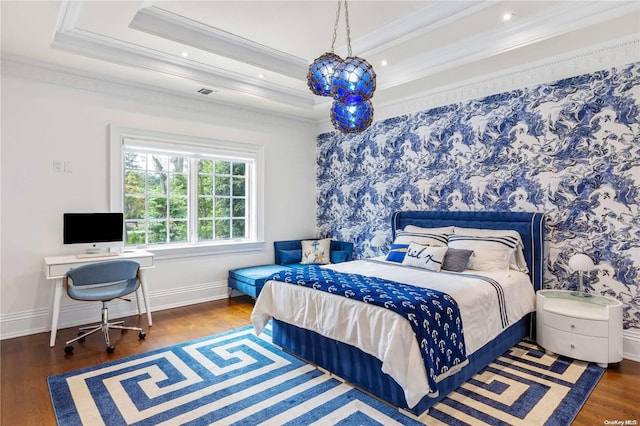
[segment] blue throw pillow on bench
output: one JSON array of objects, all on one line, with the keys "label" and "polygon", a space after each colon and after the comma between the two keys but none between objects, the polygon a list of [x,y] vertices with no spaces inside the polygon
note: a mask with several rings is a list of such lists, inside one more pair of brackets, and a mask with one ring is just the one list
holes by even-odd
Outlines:
[{"label": "blue throw pillow on bench", "polygon": [[330,251],[330,259],[331,263],[339,263],[347,261],[349,253],[345,251],[336,250],[334,251]]},{"label": "blue throw pillow on bench", "polygon": [[293,264],[300,263],[302,256],[302,249],[292,249],[290,250],[279,250],[281,264]]}]

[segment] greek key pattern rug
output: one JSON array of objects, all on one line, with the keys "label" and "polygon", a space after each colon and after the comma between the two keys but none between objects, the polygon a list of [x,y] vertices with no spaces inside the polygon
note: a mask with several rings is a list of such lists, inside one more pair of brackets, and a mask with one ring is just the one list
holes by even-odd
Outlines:
[{"label": "greek key pattern rug", "polygon": [[422,420],[429,425],[490,425],[569,426],[605,371],[598,365],[547,354],[531,341],[523,340],[432,408]]},{"label": "greek key pattern rug", "polygon": [[58,425],[314,425],[354,425],[485,424],[569,425],[602,374],[603,368],[544,355],[534,344],[522,342],[421,417],[419,421],[278,349],[270,341],[270,328],[258,338],[251,326],[62,375],[47,378]]}]

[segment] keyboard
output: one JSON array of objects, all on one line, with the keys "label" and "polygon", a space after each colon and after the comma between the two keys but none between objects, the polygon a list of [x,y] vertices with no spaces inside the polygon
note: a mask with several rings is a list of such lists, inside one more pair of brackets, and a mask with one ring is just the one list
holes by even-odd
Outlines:
[{"label": "keyboard", "polygon": [[99,253],[87,253],[77,254],[76,257],[78,259],[94,258],[111,257],[115,257],[120,255],[119,253],[115,252],[101,252]]}]

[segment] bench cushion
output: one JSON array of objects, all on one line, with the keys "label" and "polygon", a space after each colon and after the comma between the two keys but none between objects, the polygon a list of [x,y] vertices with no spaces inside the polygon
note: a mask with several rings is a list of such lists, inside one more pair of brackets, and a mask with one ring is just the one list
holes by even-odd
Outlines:
[{"label": "bench cushion", "polygon": [[229,271],[228,283],[229,287],[256,298],[259,294],[267,278],[273,274],[288,268],[288,267],[280,265],[262,265],[256,266],[235,269]]}]

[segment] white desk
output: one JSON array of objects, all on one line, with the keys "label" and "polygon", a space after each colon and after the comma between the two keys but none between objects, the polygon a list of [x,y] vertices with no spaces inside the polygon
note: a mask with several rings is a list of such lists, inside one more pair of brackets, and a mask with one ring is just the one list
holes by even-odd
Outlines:
[{"label": "white desk", "polygon": [[[149,304],[145,270],[154,267],[154,254],[146,251],[138,250],[133,251],[126,251],[116,256],[82,258],[78,258],[74,255],[47,257],[44,260],[44,275],[47,280],[55,280],[55,286],[51,296],[50,307],[50,328],[51,332],[50,343],[50,347],[54,347],[57,332],[61,298],[64,291],[63,286],[63,279],[66,273],[72,268],[91,263],[125,259],[135,260],[140,264],[141,280],[141,284],[136,295],[139,316],[142,314],[141,303],[141,298],[144,302],[148,321],[148,326],[152,326],[151,310]],[[140,297],[140,291],[142,294],[142,298]]]}]

